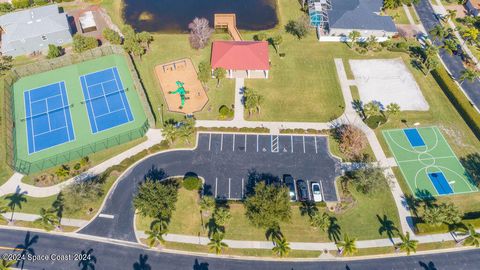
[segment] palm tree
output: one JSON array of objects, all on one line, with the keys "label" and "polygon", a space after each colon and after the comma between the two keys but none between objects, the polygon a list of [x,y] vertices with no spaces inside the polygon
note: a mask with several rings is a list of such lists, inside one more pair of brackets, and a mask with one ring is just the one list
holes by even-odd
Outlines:
[{"label": "palm tree", "polygon": [[[27,233],[22,244],[17,245],[14,250],[19,250],[21,251],[20,255],[22,255],[19,257],[25,257],[30,254],[31,255],[35,255],[35,251],[32,247],[32,245],[36,244],[38,240],[39,236],[37,235],[36,235],[32,237],[31,236],[30,232],[27,232]],[[26,260],[21,260],[22,264],[21,269],[23,269],[25,261]],[[16,264],[17,268],[20,263],[20,261],[16,261],[18,262]]]},{"label": "palm tree", "polygon": [[450,19],[453,20],[455,19],[457,14],[457,10],[453,9],[449,9],[448,8],[447,13],[445,17],[446,20]]},{"label": "palm tree", "polygon": [[148,235],[147,242],[148,240],[148,245],[150,248],[155,246],[157,243],[164,244],[165,242],[163,236],[166,232],[166,228],[160,228],[163,227],[158,223],[154,225],[153,225],[152,229],[149,231],[144,232]]},{"label": "palm tree", "polygon": [[1,260],[0,261],[0,270],[11,270],[13,266],[16,262],[17,261],[11,260],[13,261],[8,261],[3,259]]},{"label": "palm tree", "polygon": [[378,103],[372,101],[364,105],[363,111],[364,111],[366,118],[368,118],[372,116],[377,115],[380,113],[380,107]]},{"label": "palm tree", "polygon": [[400,106],[396,103],[391,103],[386,106],[386,112],[387,118],[388,120],[390,116],[394,116],[398,114],[400,111]]},{"label": "palm tree", "polygon": [[474,82],[477,78],[479,75],[479,71],[476,70],[472,68],[467,68],[461,72],[460,80],[462,83],[466,80],[471,81],[469,82]]},{"label": "palm tree", "polygon": [[318,212],[318,209],[314,201],[307,200],[307,201],[302,202],[302,203],[300,207],[300,212],[302,216],[306,214],[307,215],[311,218],[312,217]]},{"label": "palm tree", "polygon": [[285,238],[280,238],[282,239],[275,239],[274,243],[274,247],[272,249],[273,253],[280,257],[284,257],[287,256],[291,249],[289,245],[290,245]]},{"label": "palm tree", "polygon": [[447,32],[444,26],[440,24],[436,24],[435,27],[430,30],[429,34],[433,37],[435,41],[437,40],[441,40],[445,38],[447,34]]},{"label": "palm tree", "polygon": [[475,27],[470,27],[463,31],[462,34],[463,39],[464,37],[465,42],[470,41],[468,42],[472,41],[477,40],[479,34],[479,30]]},{"label": "palm tree", "polygon": [[345,234],[343,238],[343,241],[341,241],[336,244],[339,249],[339,253],[343,256],[344,255],[352,255],[356,253],[358,251],[356,245],[356,238],[351,238],[347,235],[349,234]]},{"label": "palm tree", "polygon": [[223,207],[219,207],[221,208],[217,208],[213,215],[213,218],[215,222],[218,226],[224,226],[231,220],[232,216],[230,212],[227,208]]},{"label": "palm tree", "polygon": [[25,196],[25,193],[20,191],[21,190],[17,188],[16,192],[5,197],[5,199],[9,201],[8,206],[10,209],[12,213],[11,214],[10,222],[13,222],[13,219],[16,207],[20,208],[21,210],[22,206],[22,203],[26,202],[27,200]]},{"label": "palm tree", "polygon": [[207,217],[208,217],[215,207],[215,199],[211,196],[203,196],[199,203],[200,207],[201,213]]},{"label": "palm tree", "polygon": [[278,239],[284,238],[283,237],[283,233],[282,233],[279,225],[275,225],[268,228],[266,232],[266,238],[272,240],[270,241],[274,242]]},{"label": "palm tree", "polygon": [[177,136],[178,132],[178,130],[174,125],[173,123],[166,123],[162,129],[162,134],[165,139],[170,144],[172,144],[175,140]]},{"label": "palm tree", "polygon": [[217,80],[217,85],[215,86],[219,87],[220,85],[221,80],[225,78],[226,78],[227,71],[223,68],[217,68],[213,71],[213,75]]},{"label": "palm tree", "polygon": [[55,209],[49,209],[41,208],[40,211],[40,217],[36,220],[33,222],[40,224],[45,230],[49,231],[53,229],[54,227],[59,225],[59,220],[56,214],[55,213]]},{"label": "palm tree", "polygon": [[480,245],[480,233],[477,232],[472,224],[468,224],[467,223],[466,228],[461,229],[459,233],[458,234],[466,237],[460,241],[461,244],[462,242],[464,246],[472,246],[479,247]]},{"label": "palm tree", "polygon": [[377,218],[381,225],[378,231],[380,235],[383,235],[383,233],[386,233],[391,242],[393,243],[394,232],[398,232],[398,230],[395,226],[394,222],[388,219],[389,218],[385,215],[384,214],[382,218],[378,215],[377,214]]},{"label": "palm tree", "polygon": [[354,30],[349,33],[348,38],[349,38],[351,43],[350,47],[353,48],[353,47],[356,43],[358,39],[359,38],[361,37],[361,33],[357,31]]},{"label": "palm tree", "polygon": [[408,231],[405,235],[401,233],[399,233],[399,235],[401,242],[396,244],[396,248],[407,253],[407,255],[410,255],[411,252],[416,252],[417,247],[418,243],[418,240],[414,240],[410,239],[410,235]]},{"label": "palm tree", "polygon": [[209,249],[210,251],[214,251],[217,255],[221,253],[223,249],[228,248],[228,245],[224,242],[223,241],[224,237],[223,233],[217,233],[217,232],[213,234],[214,235],[210,238],[210,242],[208,243]]},{"label": "palm tree", "polygon": [[311,226],[312,226],[321,230],[324,232],[327,231],[330,225],[331,221],[331,217],[326,213],[321,213],[323,214],[316,213],[311,219]]},{"label": "palm tree", "polygon": [[280,47],[280,46],[283,41],[283,37],[281,35],[277,35],[272,38],[272,43],[274,46],[277,53],[278,54]]},{"label": "palm tree", "polygon": [[187,121],[183,122],[183,123],[178,130],[178,133],[180,137],[184,139],[184,141],[188,144],[190,144],[190,138],[195,131],[195,124],[193,119],[188,119]]},{"label": "palm tree", "polygon": [[444,44],[442,47],[449,55],[453,55],[457,50],[458,44],[457,40],[452,38],[451,38],[444,40]]}]

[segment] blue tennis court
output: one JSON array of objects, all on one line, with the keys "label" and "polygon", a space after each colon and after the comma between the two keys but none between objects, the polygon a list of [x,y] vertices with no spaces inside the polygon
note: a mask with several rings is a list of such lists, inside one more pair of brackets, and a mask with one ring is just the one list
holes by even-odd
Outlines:
[{"label": "blue tennis court", "polygon": [[124,88],[117,69],[116,66],[108,69],[103,70],[93,73],[81,76],[80,78],[86,106],[89,118],[92,133],[100,132],[130,122],[134,120],[126,94],[127,89]]},{"label": "blue tennis court", "polygon": [[441,195],[453,194],[454,192],[447,180],[445,176],[442,172],[436,172],[432,173],[428,173],[428,175],[432,183],[440,196]]},{"label": "blue tennis court", "polygon": [[61,144],[75,140],[68,99],[64,82],[59,82],[30,90],[24,92],[25,112],[25,120],[27,128],[28,152],[30,154]]},{"label": "blue tennis court", "polygon": [[425,143],[421,136],[416,128],[413,128],[409,129],[405,129],[403,130],[406,136],[412,147],[416,147],[425,146]]}]

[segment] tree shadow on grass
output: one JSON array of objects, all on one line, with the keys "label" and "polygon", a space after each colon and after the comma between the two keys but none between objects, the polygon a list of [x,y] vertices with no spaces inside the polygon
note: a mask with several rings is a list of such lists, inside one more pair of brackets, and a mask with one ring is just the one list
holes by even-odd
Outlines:
[{"label": "tree shadow on grass", "polygon": [[382,235],[385,233],[393,245],[394,243],[393,238],[395,233],[398,233],[398,227],[397,229],[393,221],[389,219],[388,218],[386,215],[383,215],[383,217],[381,217],[378,215],[376,215],[378,222],[379,220],[380,226],[378,230],[379,234]]},{"label": "tree shadow on grass", "polygon": [[330,217],[330,224],[327,230],[328,237],[330,241],[338,242],[340,239],[341,233],[341,229],[340,225],[339,225],[336,217]]},{"label": "tree shadow on grass", "polygon": [[460,161],[462,165],[463,165],[466,171],[467,177],[472,185],[479,186],[480,184],[480,154],[478,153],[474,153],[460,158]]}]

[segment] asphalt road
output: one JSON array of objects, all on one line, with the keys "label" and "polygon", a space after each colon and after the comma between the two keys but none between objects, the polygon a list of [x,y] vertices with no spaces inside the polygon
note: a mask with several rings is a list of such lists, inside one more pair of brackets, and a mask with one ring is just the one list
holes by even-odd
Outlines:
[{"label": "asphalt road", "polygon": [[[363,260],[343,262],[339,261],[309,262],[283,262],[277,259],[273,261],[260,261],[194,256],[155,252],[141,247],[133,247],[73,238],[52,234],[32,232],[28,237],[29,249],[38,259],[43,254],[45,259],[34,262],[30,260],[24,261],[23,269],[37,270],[41,269],[56,270],[84,269],[93,270],[97,269],[108,270],[112,269],[117,270],[146,270],[150,269],[167,270],[248,270],[256,269],[269,270],[401,270],[405,269],[412,270],[472,270],[480,268],[480,250],[474,249],[466,251],[429,255],[425,255],[368,260]],[[24,243],[28,232],[0,229],[0,256],[13,253],[4,247],[15,247]],[[90,255],[90,259],[85,255],[83,262],[70,260],[66,255],[73,256],[82,252]],[[68,260],[51,261],[51,254],[64,255]],[[30,239],[37,239],[33,244]],[[19,267],[23,266],[21,261]]]},{"label": "asphalt road", "polygon": [[[462,58],[462,50],[463,49],[459,48],[458,54],[450,55],[441,48],[439,52],[440,56],[445,64],[448,68],[452,75],[461,85],[464,90],[477,108],[480,108],[480,80],[477,78],[474,82],[466,81],[462,82],[458,79],[461,77],[461,72],[465,69],[463,65]],[[432,7],[430,2],[427,0],[421,0],[415,7],[422,23],[428,32],[436,26],[434,25],[440,24],[439,20],[436,18],[435,13]],[[440,46],[443,44],[441,41],[436,41],[434,45]]]},{"label": "asphalt road", "polygon": [[147,177],[162,179],[168,176],[181,176],[191,173],[201,176],[205,179],[205,193],[213,195],[219,198],[242,199],[258,179],[273,181],[282,178],[284,174],[290,174],[296,179],[302,179],[306,181],[316,181],[322,184],[323,195],[326,201],[336,201],[337,197],[335,184],[335,179],[339,174],[340,161],[331,156],[328,149],[327,137],[319,136],[296,136],[284,135],[280,136],[260,135],[200,133],[198,140],[198,147],[193,150],[180,150],[161,153],[146,159],[134,167],[119,180],[113,192],[109,195],[100,215],[79,232],[80,233],[128,241],[136,242],[133,225],[134,208],[132,201],[138,185]]}]

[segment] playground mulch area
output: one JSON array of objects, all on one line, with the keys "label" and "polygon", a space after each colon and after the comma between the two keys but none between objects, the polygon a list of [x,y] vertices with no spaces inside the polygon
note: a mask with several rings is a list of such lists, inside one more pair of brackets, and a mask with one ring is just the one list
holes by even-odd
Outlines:
[{"label": "playground mulch area", "polygon": [[437,127],[423,127],[419,128],[396,129],[383,131],[383,134],[392,153],[403,175],[413,194],[417,197],[422,198],[436,196],[452,195],[479,191],[478,190],[468,173],[462,165]]},{"label": "playground mulch area", "polygon": [[[198,79],[196,70],[191,60],[187,58],[186,58],[158,65],[155,68],[155,73],[160,84],[169,111],[174,112],[178,112],[186,114],[191,114],[202,110],[208,101],[208,97],[204,88]],[[178,88],[177,82],[183,83],[183,86],[187,92],[185,96],[186,98],[184,106],[182,107],[180,94],[168,93],[173,92]]]}]

